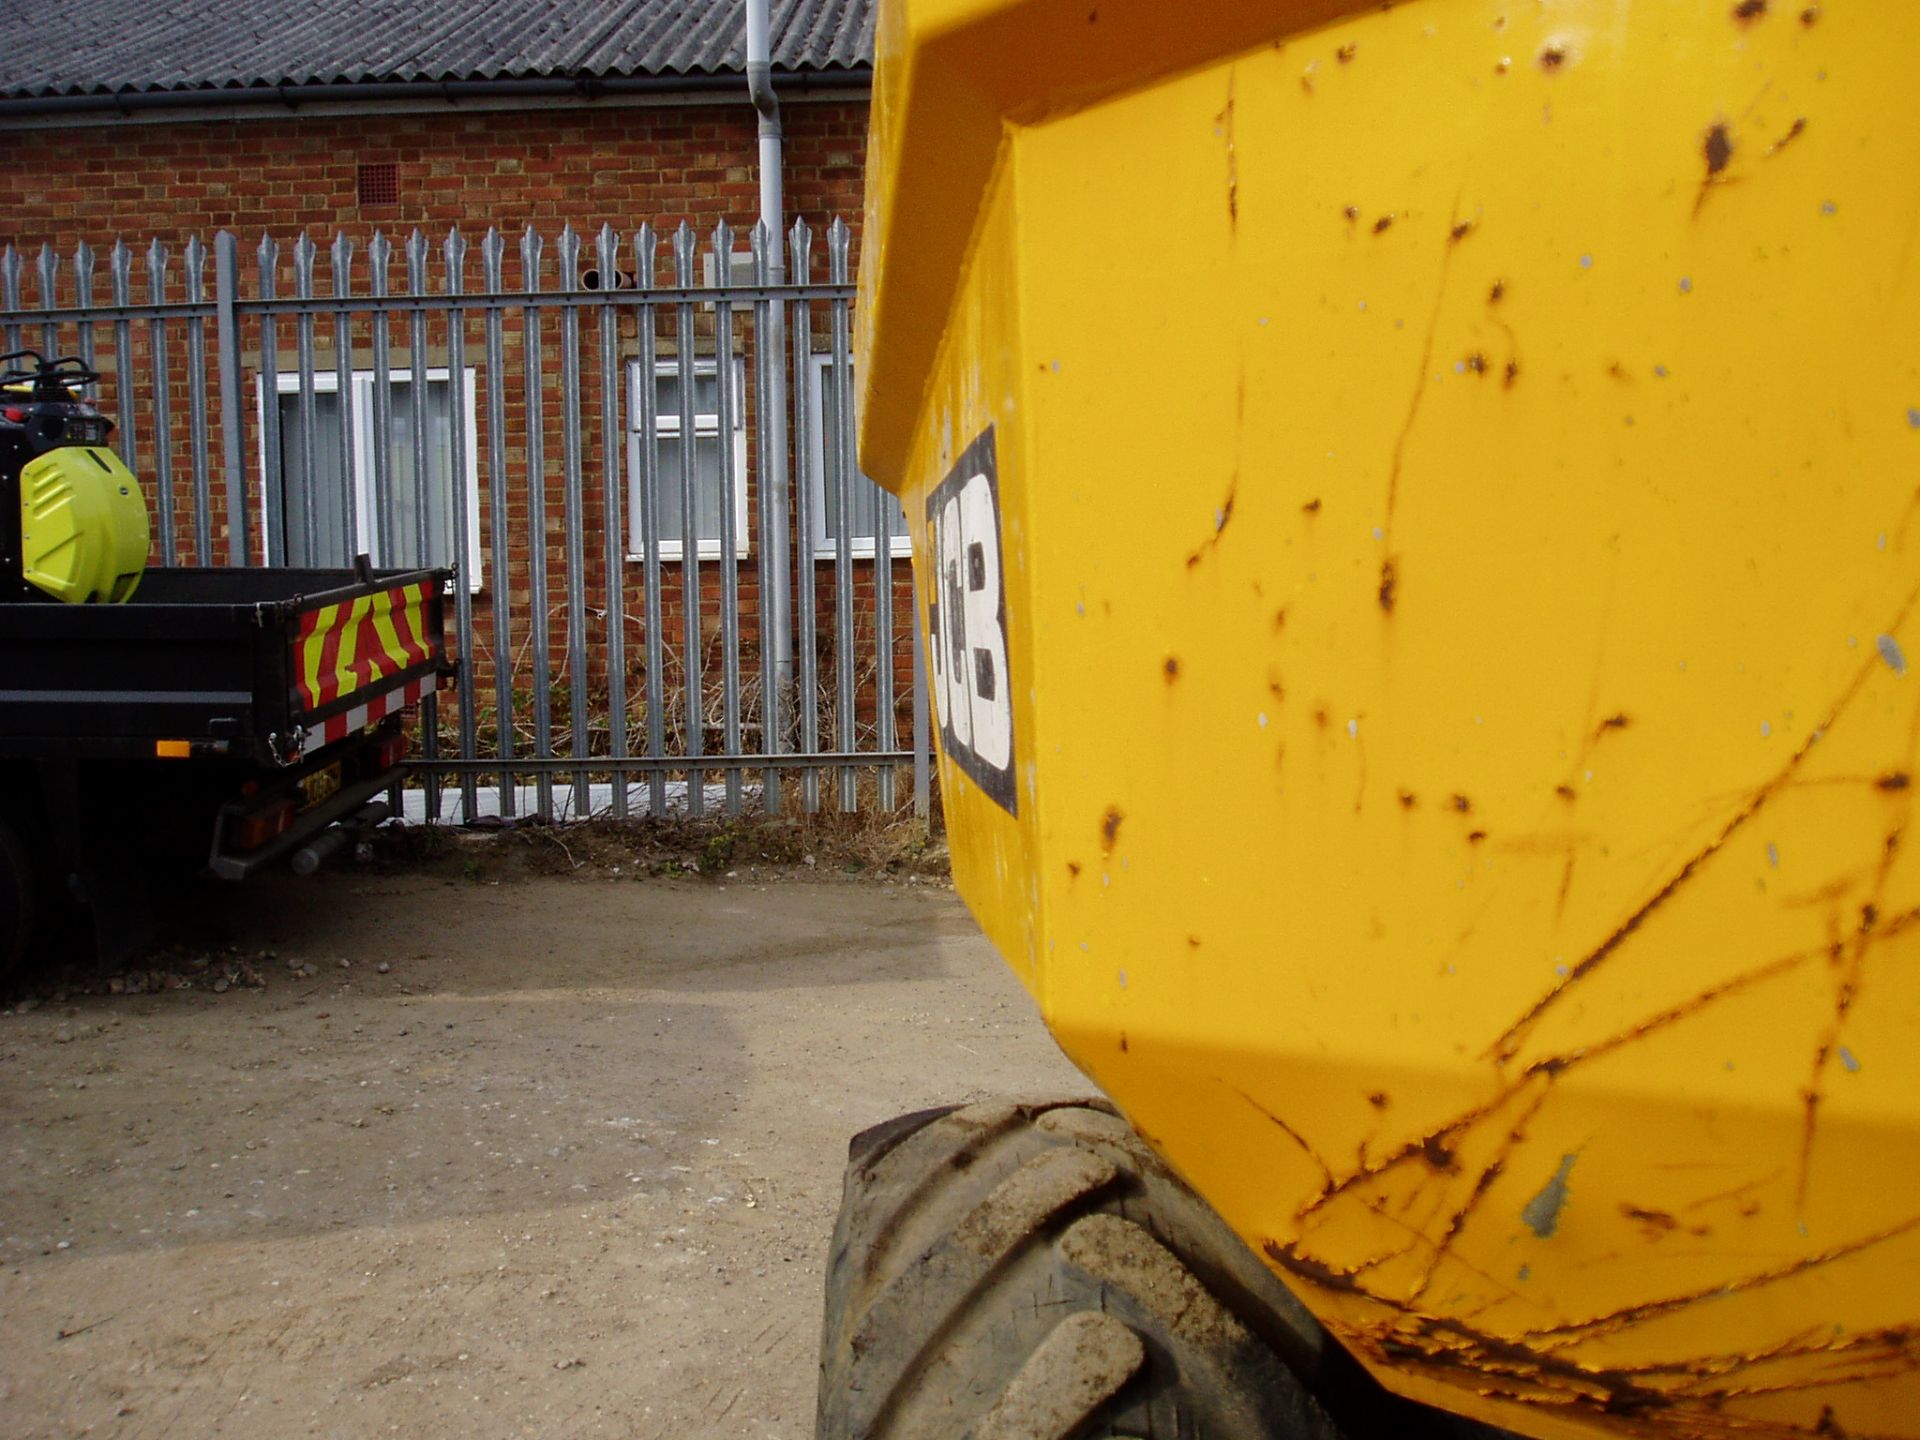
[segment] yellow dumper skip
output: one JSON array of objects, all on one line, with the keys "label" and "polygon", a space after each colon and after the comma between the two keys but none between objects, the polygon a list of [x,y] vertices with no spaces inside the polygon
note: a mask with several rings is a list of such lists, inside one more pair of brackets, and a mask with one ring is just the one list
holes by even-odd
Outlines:
[{"label": "yellow dumper skip", "polygon": [[863,465],[902,496],[914,529],[959,886],[1073,1058],[1385,1384],[1534,1436],[1920,1435],[1920,674],[1920,89],[1920,7],[1890,2],[1479,0],[1165,5],[1146,0],[895,0],[883,5],[862,293]]}]

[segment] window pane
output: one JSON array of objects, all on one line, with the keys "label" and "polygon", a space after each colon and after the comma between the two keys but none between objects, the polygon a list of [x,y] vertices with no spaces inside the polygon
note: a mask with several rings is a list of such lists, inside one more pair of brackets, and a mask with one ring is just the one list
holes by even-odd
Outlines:
[{"label": "window pane", "polygon": [[[344,483],[339,448],[340,397],[334,391],[314,392],[315,474],[311,487],[303,474],[301,407],[297,390],[276,395],[281,424],[280,453],[271,471],[282,487],[286,564],[336,566],[348,564],[363,550],[382,568],[452,565],[457,558],[453,517],[452,424],[467,422],[465,405],[455,405],[456,389],[448,378],[423,381],[425,416],[416,416],[416,385],[406,377],[390,381],[391,421],[384,445],[388,466],[387,514],[383,514],[375,477],[375,455],[384,438],[377,434],[372,376],[356,371],[353,414],[359,533],[353,545],[346,542],[342,512]],[[424,486],[415,473],[414,440],[419,423],[424,423],[427,467]],[[426,534],[424,552],[421,541],[423,502]],[[311,508],[313,536],[308,535]]]},{"label": "window pane", "polygon": [[[823,549],[837,545],[839,508],[837,480],[841,466],[837,427],[839,408],[831,365],[820,367],[822,450],[825,459],[823,483],[825,491]],[[904,516],[899,501],[855,469],[850,482],[850,536],[854,541],[871,545],[878,531],[878,514],[887,514],[890,536],[903,537],[907,534]],[[895,554],[900,547],[890,547]]]},{"label": "window pane", "polygon": [[[683,453],[689,457],[693,470],[695,537],[707,554],[716,553],[721,539],[722,499],[720,490],[722,460],[733,457],[736,490],[745,486],[744,459],[737,444],[745,431],[737,408],[731,433],[717,434],[723,372],[738,397],[741,362],[720,360],[721,372],[710,359],[694,371],[693,404],[694,425],[689,450],[683,450],[679,409],[680,377],[676,362],[668,361],[650,376],[656,408],[654,435],[634,434],[629,445],[631,542],[635,554],[644,551],[642,487],[647,481],[640,464],[644,445],[651,444],[653,498],[662,553],[670,558],[680,555],[682,544],[683,490],[681,468]],[[629,374],[636,391],[644,376],[641,365],[631,362]],[[636,431],[641,427],[640,407],[635,406],[630,420]],[[745,529],[736,535],[736,543],[745,544]]]},{"label": "window pane", "polygon": [[[655,375],[655,392],[656,416],[668,419],[677,419],[680,414],[680,377],[677,368]],[[719,405],[719,380],[710,368],[704,372],[696,370],[693,392],[693,410],[696,415],[717,416]]]},{"label": "window pane", "polygon": [[298,566],[333,566],[351,563],[352,556],[344,538],[344,496],[339,447],[339,396],[332,392],[315,392],[312,397],[314,432],[314,474],[310,484],[304,468],[304,420],[299,393],[279,394],[280,436],[279,478],[284,502],[284,545],[287,564]]},{"label": "window pane", "polygon": [[[716,542],[721,538],[720,469],[720,440],[712,436],[696,436],[693,453],[696,500],[696,536],[699,541]],[[662,543],[671,546],[682,542],[683,497],[681,465],[682,446],[679,438],[663,437],[655,445],[657,504]]]},{"label": "window pane", "polygon": [[391,488],[393,555],[384,555],[376,533],[376,557],[381,564],[394,568],[452,564],[456,558],[453,537],[453,504],[451,463],[452,385],[446,380],[428,380],[425,385],[426,409],[427,482],[425,486],[427,547],[423,556],[420,545],[422,488],[414,469],[415,402],[416,388],[411,380],[392,381]]},{"label": "window pane", "polygon": [[[887,533],[898,540],[908,534],[900,501],[863,475],[856,473],[852,482],[850,539],[856,543],[871,544],[877,532],[877,514],[885,512],[888,524]],[[827,488],[824,510],[825,522],[824,540],[827,548],[837,544],[839,503],[836,487],[830,483]],[[896,555],[902,553],[902,546],[892,545],[889,549]]]}]

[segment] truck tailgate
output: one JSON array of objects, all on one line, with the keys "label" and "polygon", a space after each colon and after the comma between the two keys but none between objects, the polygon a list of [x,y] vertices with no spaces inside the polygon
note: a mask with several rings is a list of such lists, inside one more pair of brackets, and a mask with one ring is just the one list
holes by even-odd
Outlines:
[{"label": "truck tailgate", "polygon": [[443,571],[358,572],[349,570],[180,568],[151,569],[133,601],[122,605],[0,604],[0,754],[150,757],[161,744],[284,764],[424,696],[445,670]]},{"label": "truck tailgate", "polygon": [[303,723],[302,753],[335,741],[396,710],[418,701],[436,686],[442,662],[442,588],[438,576],[428,575],[376,591],[310,602],[301,610],[291,642],[295,702]]}]

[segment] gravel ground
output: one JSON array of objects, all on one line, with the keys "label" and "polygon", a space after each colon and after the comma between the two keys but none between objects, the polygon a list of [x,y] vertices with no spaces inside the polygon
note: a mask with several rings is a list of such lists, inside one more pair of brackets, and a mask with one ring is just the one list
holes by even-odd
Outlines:
[{"label": "gravel ground", "polygon": [[202,938],[117,979],[14,997],[0,1023],[0,1435],[49,1436],[803,1437],[811,1434],[821,1279],[848,1135],[893,1113],[995,1093],[1087,1091],[948,888],[764,871],[711,880],[489,873],[469,860],[457,868],[274,880],[187,897]]}]

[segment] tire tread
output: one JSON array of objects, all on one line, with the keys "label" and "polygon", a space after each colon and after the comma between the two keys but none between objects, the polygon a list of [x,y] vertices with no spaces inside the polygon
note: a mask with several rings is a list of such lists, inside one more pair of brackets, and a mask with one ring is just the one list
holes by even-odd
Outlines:
[{"label": "tire tread", "polygon": [[821,1440],[1083,1440],[1123,1436],[1152,1440],[1337,1440],[1341,1434],[1309,1395],[1297,1369],[1314,1370],[1324,1341],[1314,1322],[1212,1212],[1168,1171],[1107,1104],[1022,1100],[984,1103],[934,1115],[878,1144],[854,1145],[829,1271],[817,1433]]}]

